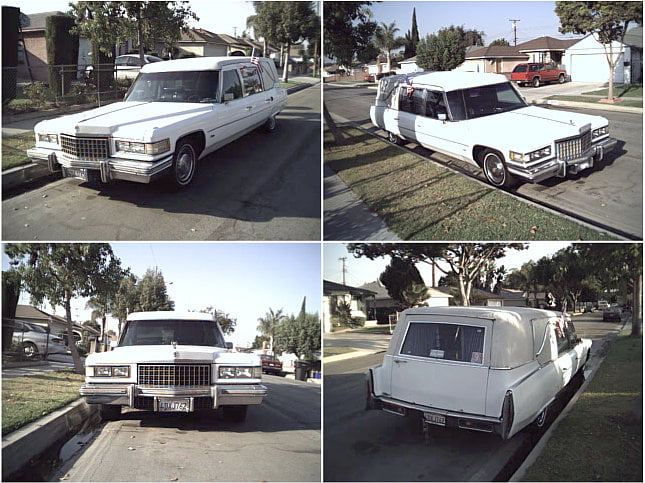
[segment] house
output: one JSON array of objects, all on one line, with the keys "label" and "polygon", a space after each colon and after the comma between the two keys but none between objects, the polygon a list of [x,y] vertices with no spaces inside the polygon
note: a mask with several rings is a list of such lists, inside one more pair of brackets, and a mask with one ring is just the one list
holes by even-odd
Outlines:
[{"label": "house", "polygon": [[627,31],[624,40],[625,45],[629,46],[631,54],[628,67],[630,71],[629,76],[631,83],[643,83],[643,29],[641,25]]},{"label": "house", "polygon": [[474,295],[475,295],[485,300],[484,305],[495,307],[526,307],[527,305],[526,298],[524,292],[520,290],[510,289],[501,289],[499,293],[494,293],[479,289],[473,289]]},{"label": "house", "polygon": [[341,303],[348,303],[350,307],[352,317],[359,317],[369,319],[367,308],[375,294],[373,291],[349,286],[331,281],[323,280],[323,294],[322,315],[324,331],[328,332],[331,331],[331,317],[334,312],[336,307]]},{"label": "house", "polygon": [[191,29],[186,32],[182,32],[177,46],[179,50],[180,54],[191,54],[197,57],[204,57],[225,56],[229,55],[229,46],[228,42],[218,35],[201,28]]},{"label": "house", "polygon": [[519,52],[529,56],[528,62],[533,62],[552,63],[558,66],[562,64],[566,49],[577,43],[581,39],[570,39],[564,40],[558,39],[548,36],[543,36],[520,44],[516,47]]},{"label": "house", "polygon": [[460,71],[490,73],[511,73],[517,64],[527,62],[530,57],[526,54],[521,52],[515,47],[494,45],[492,46],[482,47],[471,49],[466,53],[465,60],[460,66],[454,69]]},{"label": "house", "polygon": [[404,74],[418,72],[424,72],[417,64],[417,57],[415,56],[408,59],[401,60],[399,63],[400,64],[400,68],[398,71],[399,74]]},{"label": "house", "polygon": [[[67,327],[67,323],[65,318],[55,315],[51,315],[35,307],[28,305],[17,305],[15,319],[20,321],[27,322],[38,325],[49,330],[50,334],[60,336],[66,339]],[[100,332],[90,327],[82,326],[77,323],[73,323],[73,329],[74,337],[79,340],[83,340],[83,331],[87,331],[94,336],[98,337]]]}]

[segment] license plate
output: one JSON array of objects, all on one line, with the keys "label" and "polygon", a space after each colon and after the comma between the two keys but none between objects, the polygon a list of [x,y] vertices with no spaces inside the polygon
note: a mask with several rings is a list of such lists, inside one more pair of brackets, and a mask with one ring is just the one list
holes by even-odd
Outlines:
[{"label": "license plate", "polygon": [[445,416],[433,413],[426,413],[428,412],[424,413],[424,420],[429,423],[437,425],[444,426],[446,425],[446,421]]},{"label": "license plate", "polygon": [[85,168],[66,168],[64,169],[65,173],[65,177],[70,177],[78,179],[85,181],[89,180],[88,174],[88,170]]},{"label": "license plate", "polygon": [[186,398],[177,399],[175,398],[158,398],[158,412],[190,412],[190,399]]}]

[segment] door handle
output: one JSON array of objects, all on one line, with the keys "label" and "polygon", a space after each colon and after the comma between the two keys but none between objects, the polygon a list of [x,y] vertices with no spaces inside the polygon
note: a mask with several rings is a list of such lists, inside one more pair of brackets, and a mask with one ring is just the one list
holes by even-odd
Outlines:
[{"label": "door handle", "polygon": [[395,359],[394,358],[394,362],[398,364],[401,363],[405,363],[409,362],[407,360]]},{"label": "door handle", "polygon": [[253,106],[247,106],[244,108],[248,111],[252,110],[253,108]]},{"label": "door handle", "polygon": [[393,120],[397,121],[400,119],[398,117],[394,117]]},{"label": "door handle", "polygon": [[269,103],[273,101],[273,97],[270,98],[265,100],[266,103]]}]

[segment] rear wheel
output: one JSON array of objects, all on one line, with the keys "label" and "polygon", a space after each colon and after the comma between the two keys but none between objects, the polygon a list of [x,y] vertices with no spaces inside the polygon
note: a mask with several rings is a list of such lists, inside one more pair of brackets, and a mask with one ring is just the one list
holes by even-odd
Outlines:
[{"label": "rear wheel", "polygon": [[535,77],[532,81],[532,86],[536,88],[540,86],[541,82],[539,77]]},{"label": "rear wheel", "polygon": [[565,78],[564,74],[560,74],[558,78],[558,82],[561,84],[563,84],[565,82]]},{"label": "rear wheel", "polygon": [[401,138],[392,133],[388,131],[388,141],[392,143],[393,144],[398,145],[402,144],[402,142]]},{"label": "rear wheel", "polygon": [[38,355],[38,350],[35,344],[31,342],[25,342],[23,345],[23,355],[27,358],[32,359],[37,357]]},{"label": "rear wheel", "polygon": [[277,124],[276,117],[272,116],[267,119],[267,120],[264,125],[264,131],[268,133],[274,132],[276,128]]},{"label": "rear wheel", "polygon": [[501,154],[494,150],[488,149],[484,151],[482,158],[482,168],[486,177],[491,184],[497,187],[506,188],[512,187],[515,183],[514,179],[507,169]]},{"label": "rear wheel", "polygon": [[105,420],[112,421],[120,419],[121,411],[122,409],[120,405],[101,404],[99,407],[99,414],[101,419]]},{"label": "rear wheel", "polygon": [[244,405],[239,405],[237,406],[223,406],[223,415],[225,420],[231,422],[243,422],[246,418],[248,406]]}]

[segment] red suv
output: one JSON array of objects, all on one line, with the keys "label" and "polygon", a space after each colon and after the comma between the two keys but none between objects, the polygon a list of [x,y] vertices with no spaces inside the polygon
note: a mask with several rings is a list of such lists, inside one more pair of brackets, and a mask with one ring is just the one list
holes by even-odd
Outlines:
[{"label": "red suv", "polygon": [[266,373],[270,373],[278,375],[282,374],[282,362],[270,355],[260,355],[262,367],[262,371]]},{"label": "red suv", "polygon": [[538,87],[544,83],[551,82],[565,83],[567,75],[566,70],[560,69],[553,64],[539,63],[526,63],[522,64],[518,64],[511,73],[511,80],[521,86],[528,83],[534,87]]}]

